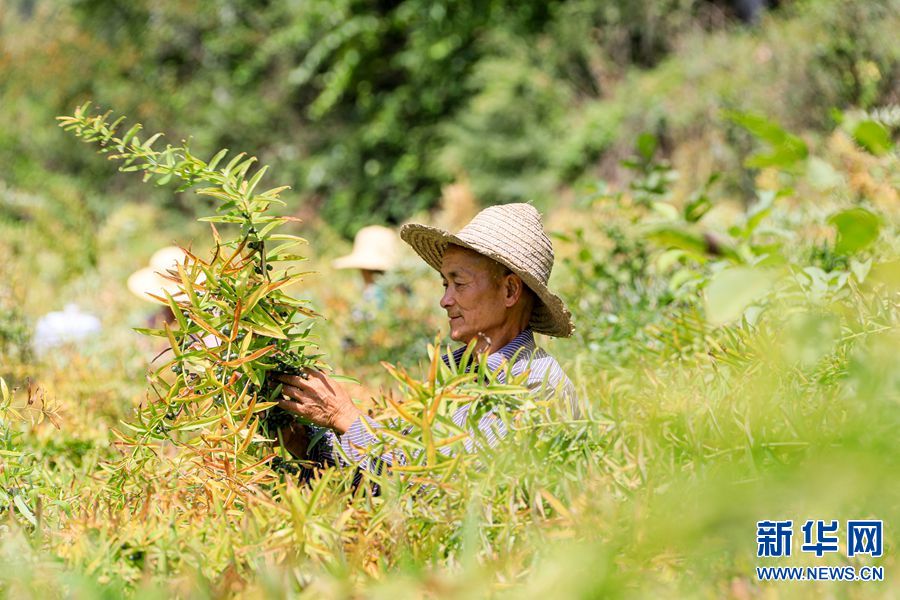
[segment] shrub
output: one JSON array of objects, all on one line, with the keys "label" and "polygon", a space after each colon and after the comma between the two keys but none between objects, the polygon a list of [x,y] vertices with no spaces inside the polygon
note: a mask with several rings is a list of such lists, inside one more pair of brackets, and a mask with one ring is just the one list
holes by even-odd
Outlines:
[{"label": "shrub", "polygon": [[[150,375],[151,396],[139,409],[135,421],[126,424],[129,433],[120,435],[120,443],[133,451],[120,465],[116,480],[122,486],[131,475],[141,480],[140,470],[157,456],[154,446],[172,442],[179,450],[194,454],[211,479],[223,476],[235,488],[271,477],[264,465],[273,457],[268,445],[277,439],[287,414],[271,412],[280,388],[267,385],[266,374],[273,369],[298,374],[308,367],[320,366],[308,338],[316,312],[284,291],[308,274],[291,272],[303,239],[275,231],[292,218],[268,215],[268,210],[286,187],[256,190],[267,169],[263,166],[251,172],[256,159],[240,153],[224,163],[228,151],[222,150],[207,162],[193,155],[187,146],[153,149],[161,133],[141,141],[139,123],[122,133],[123,117],[110,122],[108,113],[90,117],[86,103],[70,117],[60,117],[60,125],[85,141],[99,144],[100,152],[122,162],[121,171],[142,171],[145,181],[155,179],[160,186],[174,180],[180,182],[179,190],[204,185],[196,193],[216,199],[216,215],[200,218],[211,225],[215,248],[207,259],[187,250],[189,259],[163,275],[179,285],[179,294],[155,298],[170,309],[176,322],[161,329],[138,330],[169,341],[164,362]],[[235,232],[233,237],[222,237],[215,224]]]}]

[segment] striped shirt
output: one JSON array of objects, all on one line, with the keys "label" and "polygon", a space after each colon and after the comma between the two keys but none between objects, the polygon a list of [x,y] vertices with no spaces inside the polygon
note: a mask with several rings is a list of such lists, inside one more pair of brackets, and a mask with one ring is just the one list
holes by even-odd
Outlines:
[{"label": "striped shirt", "polygon": [[[545,397],[555,396],[568,403],[572,410],[576,410],[576,395],[573,385],[556,360],[542,349],[536,347],[533,332],[527,327],[509,343],[487,357],[487,364],[491,371],[497,373],[497,382],[505,383],[507,366],[514,377],[527,373],[526,385],[534,394]],[[310,451],[308,459],[318,464],[348,466],[345,459],[335,450],[338,445],[352,464],[369,469],[375,464],[393,465],[395,457],[400,464],[405,463],[404,456],[388,451],[373,461],[367,455],[367,449],[381,440],[374,433],[383,426],[368,416],[360,416],[342,436],[332,431],[310,427],[310,439],[320,438]],[[507,432],[504,424],[493,412],[488,412],[479,421],[477,427],[489,445],[494,446]],[[462,429],[473,406],[470,402],[459,407],[452,416],[452,421]],[[452,353],[454,363],[459,364],[466,349],[464,345]],[[470,452],[475,449],[474,439],[470,438],[464,442],[466,450]],[[450,359],[446,355],[442,358],[448,365]]]}]

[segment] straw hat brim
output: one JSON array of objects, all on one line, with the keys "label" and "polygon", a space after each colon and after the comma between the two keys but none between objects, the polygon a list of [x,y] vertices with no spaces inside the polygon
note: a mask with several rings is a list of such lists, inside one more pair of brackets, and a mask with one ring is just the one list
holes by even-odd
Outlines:
[{"label": "straw hat brim", "polygon": [[533,274],[517,266],[508,258],[476,240],[465,240],[443,229],[419,224],[407,224],[402,227],[400,235],[430,267],[440,272],[444,253],[449,243],[470,249],[502,264],[518,275],[537,297],[537,302],[533,310],[529,324],[533,331],[556,337],[569,337],[574,331],[571,314],[561,299]]},{"label": "straw hat brim", "polygon": [[127,286],[130,291],[138,297],[144,300],[160,304],[164,304],[150,294],[164,298],[167,292],[177,299],[179,292],[179,284],[163,277],[152,267],[145,267],[131,274],[127,281]]},{"label": "straw hat brim", "polygon": [[[159,304],[167,305],[168,304],[153,296],[165,298],[167,293],[177,301],[184,300],[187,296],[181,288],[179,283],[163,277],[158,270],[153,267],[144,267],[133,273],[129,277],[126,284],[129,290],[138,297],[144,300]],[[195,278],[195,284],[201,284],[206,280],[205,276],[202,272]]]},{"label": "straw hat brim", "polygon": [[360,269],[378,271],[388,271],[392,270],[394,266],[393,262],[384,257],[377,256],[352,254],[335,259],[331,265],[336,269]]}]

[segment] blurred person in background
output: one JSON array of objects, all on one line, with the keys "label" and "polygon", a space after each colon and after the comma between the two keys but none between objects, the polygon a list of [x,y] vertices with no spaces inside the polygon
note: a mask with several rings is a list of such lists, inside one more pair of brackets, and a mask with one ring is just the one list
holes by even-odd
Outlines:
[{"label": "blurred person in background", "polygon": [[397,237],[393,230],[383,226],[373,225],[361,228],[354,238],[353,248],[350,254],[334,260],[332,266],[336,269],[355,269],[359,271],[363,287],[360,303],[353,307],[352,315],[353,321],[363,321],[370,320],[375,312],[385,307],[386,291],[379,283],[384,274],[396,268],[398,255]]},{"label": "blurred person in background", "polygon": [[158,310],[148,317],[147,328],[161,329],[165,324],[174,325],[175,317],[165,299],[167,293],[175,298],[179,293],[179,283],[170,279],[178,276],[177,265],[186,263],[187,253],[178,246],[167,246],[156,251],[151,257],[148,265],[132,273],[127,280],[127,288],[137,297],[158,306]]},{"label": "blurred person in background", "polygon": [[[178,278],[177,265],[184,264],[187,255],[184,250],[176,246],[169,246],[157,250],[151,257],[148,265],[131,274],[127,281],[127,287],[134,295],[159,307],[147,320],[146,327],[156,329],[163,328],[165,324],[173,325],[176,319],[165,301],[166,293],[178,297],[180,284],[170,278]],[[81,311],[77,305],[69,303],[64,310],[47,313],[37,321],[33,341],[34,350],[39,355],[45,354],[51,349],[56,348],[68,343],[77,343],[98,335],[101,329],[100,320],[94,315]],[[198,282],[203,280],[201,275]]]},{"label": "blurred person in background", "polygon": [[[577,411],[574,387],[556,360],[535,345],[534,332],[557,337],[569,337],[574,331],[570,313],[560,298],[547,287],[554,260],[552,244],[544,231],[538,211],[529,204],[510,204],[484,209],[456,234],[438,228],[415,224],[404,225],[400,235],[427,264],[440,273],[445,288],[440,303],[449,320],[451,338],[464,345],[453,352],[453,360],[458,364],[469,342],[476,341],[476,353],[487,353],[487,365],[504,380],[503,366],[509,366],[514,375],[527,374],[527,385],[537,396],[546,397],[557,396]],[[292,440],[288,436],[282,441],[293,454],[321,464],[339,464],[338,446],[351,461],[363,468],[378,469],[406,459],[389,451],[376,459],[374,464],[366,461],[368,447],[376,443],[379,424],[357,408],[346,389],[320,371],[311,371],[301,376],[274,374],[275,379],[283,385],[280,406],[315,424]],[[504,423],[489,411],[475,424],[491,446],[507,433]],[[453,421],[462,428],[466,422],[472,404],[463,404],[453,415]],[[315,447],[307,448],[307,439],[319,439]],[[475,446],[471,439],[465,446],[470,452]]]},{"label": "blurred person in background", "polygon": [[[180,288],[180,276],[178,270],[178,265],[188,265],[189,255],[179,246],[167,246],[156,251],[151,257],[148,265],[132,273],[127,280],[127,287],[137,297],[155,305],[158,309],[148,317],[145,327],[152,329],[161,329],[168,325],[171,329],[177,327],[177,321],[166,300],[167,294],[177,301],[185,299],[186,295]],[[218,339],[211,334],[199,341],[210,347],[218,346]],[[205,276],[201,271],[193,283],[200,284],[205,281]],[[162,342],[158,350],[168,348],[168,343]]]},{"label": "blurred person in background", "polygon": [[70,303],[65,306],[64,310],[49,312],[38,319],[32,342],[35,353],[39,356],[45,356],[50,350],[58,348],[68,344],[77,344],[99,335],[101,331],[101,321],[92,314],[84,312],[74,303]]}]

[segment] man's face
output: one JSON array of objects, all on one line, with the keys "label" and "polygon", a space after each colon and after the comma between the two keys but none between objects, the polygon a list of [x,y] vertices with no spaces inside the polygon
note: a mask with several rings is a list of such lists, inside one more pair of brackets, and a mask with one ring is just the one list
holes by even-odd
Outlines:
[{"label": "man's face", "polygon": [[480,333],[490,336],[493,330],[503,325],[506,309],[504,302],[504,293],[492,260],[466,248],[450,245],[443,256],[441,272],[445,292],[441,300],[441,307],[447,311],[450,327],[450,335],[453,340],[466,343]]}]

